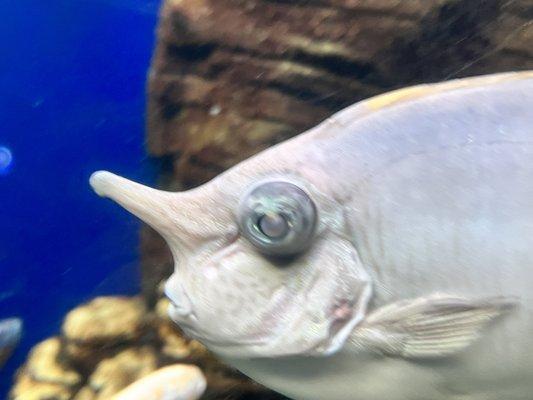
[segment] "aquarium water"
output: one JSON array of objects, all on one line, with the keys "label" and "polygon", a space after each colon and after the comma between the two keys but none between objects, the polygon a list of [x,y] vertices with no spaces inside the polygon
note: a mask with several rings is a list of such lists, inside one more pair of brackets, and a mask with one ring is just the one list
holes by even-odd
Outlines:
[{"label": "aquarium water", "polygon": [[77,305],[99,294],[131,294],[137,292],[137,220],[110,203],[102,203],[90,189],[87,182],[91,172],[104,166],[145,182],[154,180],[152,160],[146,159],[144,147],[145,82],[153,45],[159,3],[153,0],[58,0],[47,2],[36,0],[2,0],[0,4],[0,226],[0,319],[17,316],[23,319],[24,329],[21,343],[0,373],[0,399],[6,398],[14,372],[23,362],[30,348],[38,342],[57,333],[65,313]]}]

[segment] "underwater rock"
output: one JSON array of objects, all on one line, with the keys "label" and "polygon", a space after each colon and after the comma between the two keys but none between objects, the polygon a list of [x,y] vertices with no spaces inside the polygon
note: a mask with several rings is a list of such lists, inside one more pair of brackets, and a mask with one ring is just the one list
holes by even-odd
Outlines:
[{"label": "underwater rock", "polygon": [[53,399],[70,399],[72,394],[82,382],[82,378],[80,374],[68,365],[68,361],[61,357],[61,342],[59,338],[55,337],[46,340],[38,345],[32,350],[24,367],[19,371],[16,384],[13,388],[10,395],[10,399],[14,400]]},{"label": "underwater rock", "polygon": [[95,400],[97,395],[96,394],[90,387],[86,386],[85,385],[73,398],[73,400]]},{"label": "underwater rock", "polygon": [[194,366],[179,364],[162,368],[148,375],[127,387],[115,395],[111,400],[194,400],[199,399],[205,390],[206,386],[206,381],[204,376],[199,368]]},{"label": "underwater rock", "polygon": [[191,357],[191,349],[186,340],[176,329],[172,327],[170,323],[161,323],[157,329],[159,337],[162,343],[161,352],[164,357],[176,360],[182,360]]},{"label": "underwater rock", "polygon": [[126,297],[98,297],[90,302],[75,309],[68,313],[62,327],[62,331],[65,342],[64,350],[68,358],[75,364],[85,369],[91,369],[104,357],[109,356],[110,352],[120,350],[121,346],[130,344],[138,340],[146,330],[146,319],[147,311],[142,300],[137,297],[132,298]]},{"label": "underwater rock", "polygon": [[110,358],[102,360],[88,379],[85,391],[89,388],[94,394],[94,400],[108,400],[115,394],[127,386],[157,369],[157,358],[155,350],[149,346],[143,346],[138,348],[133,348],[125,350]]},{"label": "underwater rock", "polygon": [[35,381],[51,383],[71,387],[75,387],[81,383],[81,375],[69,366],[67,361],[61,356],[61,343],[59,338],[55,337],[46,340],[35,347],[32,351],[26,364],[25,373]]},{"label": "underwater rock", "polygon": [[18,377],[15,385],[12,389],[9,395],[9,400],[71,400],[74,392],[71,388],[58,384],[43,382],[39,382],[34,380],[26,374],[20,374]]},{"label": "underwater rock", "polygon": [[99,297],[84,305],[77,308],[68,313],[62,327],[63,334],[66,340],[81,344],[93,344],[101,342],[108,343],[118,343],[132,341],[139,338],[142,333],[145,326],[145,321],[144,317],[147,312],[141,299],[137,298],[117,297]]}]

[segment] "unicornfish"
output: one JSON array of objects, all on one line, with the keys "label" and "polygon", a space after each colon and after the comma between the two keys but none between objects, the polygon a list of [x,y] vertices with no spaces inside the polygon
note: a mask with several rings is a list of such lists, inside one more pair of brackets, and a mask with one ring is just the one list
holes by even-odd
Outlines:
[{"label": "unicornfish", "polygon": [[201,341],[219,357],[261,383],[296,400],[531,400],[533,393],[533,71],[490,75],[412,87],[371,98],[346,108],[306,132],[251,157],[199,187],[175,193],[152,189],[105,171],[94,172],[89,181],[97,194],[114,200],[157,230],[165,239],[174,257],[175,270],[164,287],[171,304],[169,315],[188,335]]}]

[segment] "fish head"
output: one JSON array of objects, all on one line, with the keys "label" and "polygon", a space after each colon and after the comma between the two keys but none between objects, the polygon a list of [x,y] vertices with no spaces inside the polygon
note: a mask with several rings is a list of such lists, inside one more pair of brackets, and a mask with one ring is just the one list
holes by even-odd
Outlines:
[{"label": "fish head", "polygon": [[187,334],[201,341],[214,351],[227,357],[269,357],[301,354],[314,355],[330,354],[341,347],[355,325],[362,319],[370,294],[369,278],[360,263],[356,249],[351,241],[342,201],[338,198],[336,184],[321,161],[320,150],[309,145],[303,153],[300,141],[267,150],[243,162],[201,186],[187,191],[173,193],[152,189],[104,171],[95,172],[89,181],[99,195],[113,199],[159,232],[166,241],[173,255],[176,270],[165,284],[165,292],[171,303],[169,314]]}]

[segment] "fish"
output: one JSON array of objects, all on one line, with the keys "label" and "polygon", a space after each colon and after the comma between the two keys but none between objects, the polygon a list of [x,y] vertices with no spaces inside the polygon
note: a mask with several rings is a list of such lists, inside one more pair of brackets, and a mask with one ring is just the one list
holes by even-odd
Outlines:
[{"label": "fish", "polygon": [[190,336],[202,342],[220,358],[262,384],[296,400],[511,400],[530,399],[533,392],[533,127],[533,70],[472,77],[410,87],[363,100],[333,115],[306,132],[254,155],[200,186],[181,192],[167,192],[151,188],[106,171],[93,172],[89,183],[99,196],[110,198],[154,228],[164,237],[173,255],[175,270],[165,284],[165,292],[170,301],[169,316]]},{"label": "fish", "polygon": [[21,318],[9,318],[7,319],[0,320],[0,369],[3,366],[20,340],[22,335],[23,325]]}]

